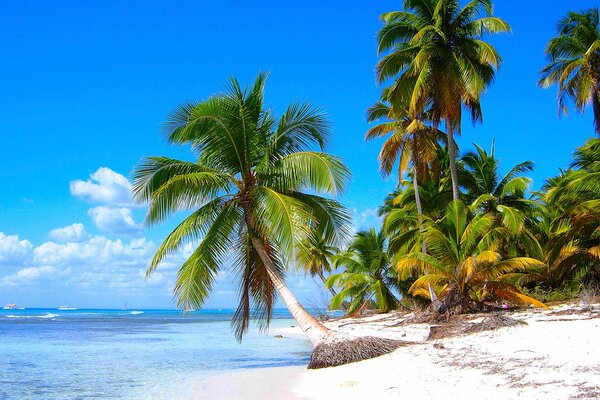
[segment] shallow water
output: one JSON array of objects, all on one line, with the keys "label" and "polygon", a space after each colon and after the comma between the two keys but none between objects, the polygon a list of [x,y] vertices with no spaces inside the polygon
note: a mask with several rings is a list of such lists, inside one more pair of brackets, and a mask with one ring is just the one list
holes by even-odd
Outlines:
[{"label": "shallow water", "polygon": [[[299,365],[308,363],[310,344],[303,340],[288,338],[279,339],[267,334],[261,334],[254,327],[241,344],[237,343],[230,329],[230,319],[234,310],[206,310],[184,314],[178,311],[152,310],[82,310],[60,311],[53,309],[29,309],[25,310],[0,310],[0,399],[171,399],[183,396],[188,382],[213,374],[233,369]],[[275,312],[272,328],[289,326],[294,324],[286,310]]]}]

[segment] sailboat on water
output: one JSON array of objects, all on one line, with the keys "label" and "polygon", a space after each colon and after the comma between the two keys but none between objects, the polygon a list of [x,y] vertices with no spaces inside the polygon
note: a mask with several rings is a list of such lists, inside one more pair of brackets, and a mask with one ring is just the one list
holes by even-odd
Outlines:
[{"label": "sailboat on water", "polygon": [[68,311],[77,310],[77,308],[61,305],[63,306],[58,307],[58,309],[56,310],[63,311]]},{"label": "sailboat on water", "polygon": [[[6,310],[23,310],[26,308],[18,306],[16,303],[10,303],[8,304],[7,304],[1,309]],[[17,298],[19,302],[19,303],[23,304],[22,303],[21,299],[17,290],[15,290],[15,293]]]},{"label": "sailboat on water", "polygon": [[16,306],[18,305],[14,303],[11,303],[7,304],[1,309],[6,310],[24,310],[24,308],[22,307]]}]

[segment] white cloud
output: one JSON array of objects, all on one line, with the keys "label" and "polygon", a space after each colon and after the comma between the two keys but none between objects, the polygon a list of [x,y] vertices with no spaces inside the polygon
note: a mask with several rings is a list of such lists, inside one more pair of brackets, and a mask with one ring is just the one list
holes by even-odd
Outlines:
[{"label": "white cloud", "polygon": [[81,180],[75,180],[70,182],[70,191],[72,195],[89,202],[115,206],[134,206],[131,194],[131,184],[126,177],[106,167],[100,167],[97,171],[90,175],[90,179],[85,181]]},{"label": "white cloud", "polygon": [[0,232],[0,264],[13,265],[22,265],[30,256],[32,248],[32,244],[27,240],[19,240],[18,235],[6,235],[2,232]]},{"label": "white cloud", "polygon": [[122,266],[133,265],[138,266],[147,264],[155,245],[150,241],[144,238],[131,240],[128,244],[119,239],[115,240],[110,240],[102,236],[94,236],[88,240],[80,243],[73,242],[65,243],[47,242],[37,247],[33,251],[35,264],[40,265],[65,266]]},{"label": "white cloud", "polygon": [[112,208],[103,206],[99,206],[89,209],[88,214],[92,219],[95,226],[104,231],[119,235],[136,235],[141,233],[142,225],[136,223],[133,217],[131,209],[127,208]]},{"label": "white cloud", "polygon": [[45,275],[49,275],[55,272],[55,268],[48,266],[41,267],[30,267],[22,269],[15,273],[7,276],[0,279],[0,286],[14,286],[18,284],[24,283],[35,280]]},{"label": "white cloud", "polygon": [[354,224],[357,230],[364,230],[369,229],[373,227],[377,230],[381,227],[383,220],[378,214],[377,208],[367,208],[359,212],[355,207],[353,210],[353,216]]},{"label": "white cloud", "polygon": [[55,240],[59,242],[80,242],[88,238],[88,235],[82,223],[74,223],[74,224],[61,228],[54,229],[49,232],[50,238]]}]

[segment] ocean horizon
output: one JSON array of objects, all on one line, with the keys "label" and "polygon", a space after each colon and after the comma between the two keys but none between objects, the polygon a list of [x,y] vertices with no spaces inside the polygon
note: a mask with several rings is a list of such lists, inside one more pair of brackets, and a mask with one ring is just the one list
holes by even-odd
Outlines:
[{"label": "ocean horizon", "polygon": [[[189,396],[190,383],[219,373],[240,369],[306,365],[311,351],[310,342],[295,338],[276,338],[273,333],[261,333],[254,324],[241,343],[237,342],[230,328],[230,322],[235,310],[226,308],[184,312],[177,310],[135,309],[86,309],[60,310],[56,308],[31,308],[27,309],[0,310],[0,399],[85,399],[89,398],[120,399],[184,398]],[[275,309],[270,330],[296,325],[286,309]]]}]

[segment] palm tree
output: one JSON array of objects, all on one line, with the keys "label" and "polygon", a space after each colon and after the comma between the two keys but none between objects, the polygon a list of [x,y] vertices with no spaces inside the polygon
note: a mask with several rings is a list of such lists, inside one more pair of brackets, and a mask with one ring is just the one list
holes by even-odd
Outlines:
[{"label": "palm tree", "polygon": [[530,280],[535,278],[537,269],[543,266],[542,262],[532,258],[523,257],[505,258],[497,249],[501,247],[501,243],[509,237],[506,227],[495,226],[495,217],[490,214],[478,214],[469,221],[468,207],[459,200],[455,200],[448,205],[445,217],[438,221],[429,221],[429,226],[424,230],[423,235],[428,245],[429,254],[414,252],[396,257],[393,262],[400,276],[419,276],[409,290],[410,294],[425,297],[431,297],[429,286],[435,288],[439,295],[446,295],[448,307],[454,304],[453,298],[456,297],[459,311],[467,311],[474,308],[478,309],[482,307],[485,301],[499,299],[545,307],[542,303],[522,293],[515,283],[520,280]]},{"label": "palm tree", "polygon": [[[461,186],[466,189],[465,196],[468,202],[472,202],[482,196],[491,196],[495,198],[497,204],[514,204],[515,208],[522,209],[527,203],[521,204],[522,200],[527,188],[531,183],[531,179],[522,175],[533,170],[533,164],[530,160],[518,164],[513,167],[503,176],[500,175],[499,168],[500,161],[495,156],[494,143],[489,154],[478,145],[474,144],[476,151],[467,153],[461,158],[462,166],[459,179]],[[486,212],[491,211],[494,207],[494,202],[490,200],[483,203]]]},{"label": "palm tree", "polygon": [[383,232],[377,233],[372,227],[369,231],[362,231],[357,233],[347,249],[334,257],[335,268],[345,268],[342,272],[332,275],[327,279],[326,284],[329,287],[337,286],[341,291],[331,299],[331,308],[336,309],[345,300],[349,298],[348,315],[357,315],[373,301],[381,311],[386,312],[397,307],[398,301],[392,290],[397,281],[397,276],[391,267],[386,248],[386,240]]},{"label": "palm tree", "polygon": [[548,181],[544,187],[545,192],[542,197],[546,204],[539,222],[541,236],[546,244],[544,248],[548,267],[548,284],[556,287],[568,279],[575,279],[600,282],[600,138],[589,139],[586,144],[576,150],[571,169]]},{"label": "palm tree", "polygon": [[514,249],[513,254],[526,252],[529,256],[542,257],[541,250],[534,239],[531,231],[537,223],[536,213],[540,203],[531,198],[526,198],[527,189],[531,183],[531,179],[522,175],[533,170],[533,164],[530,160],[514,165],[503,177],[499,171],[499,160],[495,157],[494,144],[489,154],[475,143],[476,152],[469,152],[462,157],[459,169],[459,180],[466,193],[464,197],[471,206],[473,211],[497,215],[498,222],[510,231],[513,237],[508,246]]},{"label": "palm tree", "polygon": [[260,73],[251,88],[243,88],[233,77],[226,91],[194,104],[183,104],[170,115],[166,127],[168,142],[178,145],[189,145],[197,157],[195,163],[160,156],[146,158],[135,168],[133,191],[137,201],[150,203],[145,222],[155,225],[179,210],[195,210],[170,233],[157,250],[147,271],[150,275],[167,256],[176,252],[186,241],[201,240],[195,250],[179,269],[174,291],[178,306],[184,309],[201,307],[209,295],[218,272],[231,262],[240,281],[240,301],[232,322],[236,336],[240,340],[248,328],[249,320],[254,311],[263,328],[267,327],[278,294],[314,346],[322,342],[330,332],[303,308],[284,282],[285,261],[291,258],[297,242],[307,235],[308,226],[320,224],[325,235],[330,237],[349,221],[346,211],[334,200],[320,196],[314,193],[336,194],[342,192],[350,173],[339,159],[322,151],[329,135],[329,126],[322,112],[307,103],[291,104],[278,120],[264,105],[264,87],[267,76]]},{"label": "palm tree", "polygon": [[419,181],[428,178],[429,172],[429,164],[435,160],[436,156],[437,144],[444,136],[442,132],[435,128],[427,125],[427,112],[419,115],[411,115],[406,107],[393,108],[388,101],[384,90],[384,99],[378,102],[367,111],[367,118],[369,122],[380,120],[385,120],[367,131],[366,140],[390,135],[385,141],[379,154],[380,170],[384,177],[389,176],[395,164],[398,163],[398,170],[399,182],[402,181],[403,174],[408,168],[409,163],[412,163],[412,177],[415,202],[420,225],[423,211],[419,194]]},{"label": "palm tree", "polygon": [[376,65],[377,80],[380,84],[390,78],[396,78],[390,89],[390,101],[394,104],[408,104],[410,114],[417,115],[430,107],[434,126],[445,119],[453,193],[453,198],[458,199],[460,194],[456,167],[456,145],[453,133],[460,133],[462,110],[463,106],[469,111],[474,122],[483,120],[480,104],[481,95],[491,83],[501,62],[501,58],[492,45],[482,40],[483,35],[510,31],[509,25],[501,19],[493,16],[491,0],[474,0],[461,7],[458,0],[404,0],[404,11],[391,12],[381,15],[384,25],[378,33],[378,53],[387,53]]},{"label": "palm tree", "polygon": [[[332,266],[330,261],[340,250],[331,244],[320,232],[312,232],[309,236],[299,243],[298,249],[296,257],[300,267],[304,269],[305,276],[307,273],[312,277],[318,276],[324,284],[326,281],[325,273],[329,274],[332,270]],[[342,311],[347,311],[346,305],[342,303],[338,306]],[[330,287],[328,289],[333,297],[337,295],[336,291]]]},{"label": "palm tree", "polygon": [[567,114],[567,99],[573,99],[576,108],[583,113],[586,106],[592,104],[594,116],[594,124],[596,133],[600,135],[600,22],[598,6],[581,12],[570,12],[558,23],[558,35],[549,41],[545,52],[549,59],[549,64],[541,70],[540,86],[546,88],[554,84],[558,84],[558,97],[559,114]]}]

